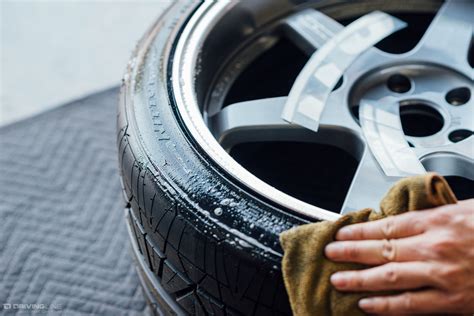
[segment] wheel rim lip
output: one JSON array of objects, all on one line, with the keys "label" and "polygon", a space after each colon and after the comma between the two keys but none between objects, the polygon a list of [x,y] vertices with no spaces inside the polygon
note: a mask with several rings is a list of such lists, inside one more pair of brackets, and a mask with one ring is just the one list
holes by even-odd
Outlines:
[{"label": "wheel rim lip", "polygon": [[[204,40],[206,32],[221,15],[231,8],[233,4],[222,1],[215,3],[205,2],[198,8],[185,27],[177,43],[173,58],[172,73],[172,86],[177,107],[184,124],[196,142],[208,155],[213,161],[231,176],[250,189],[270,200],[297,213],[319,220],[337,220],[341,215],[299,200],[271,186],[252,174],[232,158],[220,145],[209,130],[199,109],[197,98],[194,90],[193,75],[195,68],[195,63],[198,57],[199,48]],[[190,35],[194,34],[201,34],[198,38]]]}]

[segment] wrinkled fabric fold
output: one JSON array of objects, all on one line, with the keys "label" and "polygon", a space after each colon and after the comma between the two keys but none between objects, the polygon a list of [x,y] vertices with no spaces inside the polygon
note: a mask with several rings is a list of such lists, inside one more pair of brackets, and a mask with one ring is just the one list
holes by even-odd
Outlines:
[{"label": "wrinkled fabric fold", "polygon": [[282,268],[285,285],[290,301],[291,307],[294,315],[331,315],[335,316],[358,315],[367,315],[358,308],[358,301],[364,297],[376,294],[389,294],[394,292],[349,293],[337,291],[331,284],[329,280],[330,276],[337,271],[358,270],[368,267],[361,264],[332,262],[324,256],[324,247],[333,240],[338,229],[346,225],[374,220],[403,213],[407,211],[423,210],[447,204],[452,204],[457,202],[455,195],[444,178],[434,173],[430,173],[423,175],[402,179],[393,186],[380,203],[380,212],[370,209],[364,209],[345,215],[333,222],[327,221],[298,226],[284,232],[280,236],[280,240],[284,253],[282,264]]}]

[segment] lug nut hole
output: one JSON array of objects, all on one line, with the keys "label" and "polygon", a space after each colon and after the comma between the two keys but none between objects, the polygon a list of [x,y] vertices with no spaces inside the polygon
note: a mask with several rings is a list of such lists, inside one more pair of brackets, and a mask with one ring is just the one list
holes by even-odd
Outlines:
[{"label": "lug nut hole", "polygon": [[450,133],[448,137],[450,141],[454,142],[455,143],[459,142],[473,135],[473,132],[469,130],[465,129],[459,129]]},{"label": "lug nut hole", "polygon": [[398,93],[403,93],[408,92],[411,88],[411,82],[408,77],[405,76],[400,74],[396,74],[389,77],[387,83],[388,88],[392,91]]},{"label": "lug nut hole", "polygon": [[462,105],[468,102],[471,96],[471,91],[466,87],[461,87],[452,90],[447,93],[445,98],[448,103],[452,105],[457,106]]}]

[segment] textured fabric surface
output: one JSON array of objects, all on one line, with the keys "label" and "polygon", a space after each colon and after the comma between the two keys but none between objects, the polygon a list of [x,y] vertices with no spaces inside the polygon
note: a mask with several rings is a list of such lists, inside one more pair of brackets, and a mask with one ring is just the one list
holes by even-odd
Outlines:
[{"label": "textured fabric surface", "polygon": [[322,222],[304,225],[292,229],[281,234],[280,238],[284,253],[282,268],[286,287],[294,315],[331,315],[335,316],[358,315],[366,315],[363,311],[358,308],[358,301],[370,293],[342,293],[333,288],[329,281],[330,275],[337,271],[361,269],[367,267],[361,264],[334,262],[329,261],[324,254],[324,247],[333,240],[338,229],[345,225],[379,219],[387,216],[399,214],[408,211],[421,210],[451,203],[456,203],[456,197],[445,180],[440,176],[433,173],[425,175],[402,179],[393,186],[381,202],[380,207],[381,211],[377,212],[371,209],[365,209],[345,215],[335,222]]},{"label": "textured fabric surface", "polygon": [[[0,312],[25,313],[37,312],[60,313],[68,315],[99,314],[118,315],[142,314],[148,312],[131,257],[124,219],[124,204],[120,187],[115,139],[116,109],[118,89],[114,88],[85,98],[30,119],[0,129]],[[12,304],[45,304],[33,306],[17,305]]]}]

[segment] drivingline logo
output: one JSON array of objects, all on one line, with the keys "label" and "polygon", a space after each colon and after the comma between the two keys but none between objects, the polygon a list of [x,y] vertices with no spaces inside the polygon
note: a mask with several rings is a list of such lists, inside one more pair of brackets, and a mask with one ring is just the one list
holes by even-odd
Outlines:
[{"label": "drivingline logo", "polygon": [[2,307],[3,310],[31,310],[38,311],[57,310],[61,310],[62,308],[62,304],[28,304],[22,303],[16,304],[4,303]]}]

